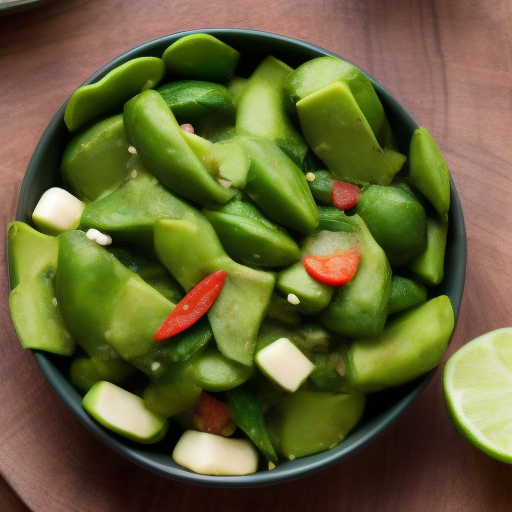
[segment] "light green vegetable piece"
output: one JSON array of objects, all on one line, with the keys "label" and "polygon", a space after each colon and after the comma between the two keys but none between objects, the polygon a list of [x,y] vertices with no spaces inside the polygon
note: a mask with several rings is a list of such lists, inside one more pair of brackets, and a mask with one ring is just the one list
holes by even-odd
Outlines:
[{"label": "light green vegetable piece", "polygon": [[402,313],[398,318],[387,324],[380,335],[355,339],[348,352],[347,377],[354,389],[364,394],[403,384],[429,371],[439,364],[445,352],[454,327],[454,314],[448,297],[443,295],[435,298],[413,309]]},{"label": "light green vegetable piece", "polygon": [[450,176],[448,168],[444,159],[438,147],[432,137],[424,127],[422,127],[414,131],[410,145],[410,178],[412,183],[434,206],[441,217],[447,217],[450,204]]},{"label": "light green vegetable piece", "polygon": [[168,72],[172,75],[179,75],[191,79],[223,83],[232,77],[240,56],[238,51],[211,35],[198,33],[185,36],[177,40],[166,49],[162,57]]},{"label": "light green vegetable piece", "polygon": [[131,440],[146,444],[157,442],[164,437],[168,427],[168,422],[167,418],[146,408],[143,401],[140,397],[121,388],[116,385],[106,381],[102,381],[95,384],[84,397],[82,405],[85,410],[103,426]]},{"label": "light green vegetable piece", "polygon": [[73,131],[92,119],[113,109],[121,106],[129,99],[142,91],[154,87],[163,77],[165,73],[165,67],[162,59],[155,57],[140,57],[129,61],[115,68],[96,83],[80,87],[71,96],[67,104],[64,115],[64,120],[69,130]]},{"label": "light green vegetable piece", "polygon": [[124,129],[122,113],[101,121],[75,136],[67,146],[62,157],[61,172],[64,180],[74,195],[82,200],[92,201],[107,195],[119,187],[129,174],[130,162],[137,158],[128,151],[129,145]]},{"label": "light green vegetable piece", "polygon": [[207,222],[201,214],[193,207],[164,188],[155,177],[148,173],[142,164],[138,168],[136,177],[128,180],[119,188],[107,196],[87,204],[82,215],[80,228],[84,230],[92,228],[108,233],[117,241],[127,242],[146,249],[153,247],[153,228],[156,220],[163,217],[201,222]]},{"label": "light green vegetable piece", "polygon": [[364,395],[354,394],[342,394],[327,392],[317,392],[301,389],[296,392],[285,396],[280,403],[270,409],[265,416],[269,426],[270,438],[279,453],[291,460],[325,451],[338,445],[357,424],[362,415],[366,401]]},{"label": "light green vegetable piece", "polygon": [[347,84],[364,116],[376,137],[380,132],[385,116],[383,107],[369,79],[360,69],[346,61],[330,56],[325,56],[309,60],[300,66],[287,77],[283,85],[284,92],[293,107],[300,100],[312,93],[336,81],[341,81]]},{"label": "light green vegetable piece", "polygon": [[237,135],[245,137],[260,137],[273,140],[297,165],[301,165],[308,148],[301,134],[294,127],[286,112],[283,99],[282,87],[286,78],[293,69],[274,57],[270,56],[265,58],[252,74],[244,86],[237,103],[236,130]]},{"label": "light green vegetable piece", "polygon": [[407,265],[409,268],[428,285],[437,285],[442,281],[444,274],[444,263],[447,239],[448,223],[448,219],[427,217],[427,245],[426,249]]},{"label": "light green vegetable piece", "polygon": [[41,350],[61,355],[70,356],[75,352],[76,344],[64,323],[55,295],[54,280],[57,265],[58,253],[58,240],[53,237],[41,234],[26,224],[19,222],[13,222],[8,225],[7,232],[9,271],[11,290],[9,297],[9,309],[14,327],[23,348]]},{"label": "light green vegetable piece", "polygon": [[306,140],[313,151],[325,164],[337,179],[354,183],[372,183],[386,185],[390,183],[393,177],[399,169],[391,165],[348,86],[341,82],[335,82],[307,96],[298,102],[296,106],[301,126]]},{"label": "light green vegetable piece", "polygon": [[334,292],[334,288],[321,283],[310,277],[307,273],[302,263],[298,262],[281,271],[276,277],[276,288],[286,295],[293,294],[299,299],[300,303],[296,306],[298,311],[305,314],[316,314],[328,305]]}]

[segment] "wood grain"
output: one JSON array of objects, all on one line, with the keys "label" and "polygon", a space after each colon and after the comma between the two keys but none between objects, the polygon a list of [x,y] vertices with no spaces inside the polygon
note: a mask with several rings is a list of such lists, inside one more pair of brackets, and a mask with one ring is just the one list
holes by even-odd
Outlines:
[{"label": "wood grain", "polygon": [[[427,126],[446,157],[464,209],[468,241],[468,262],[465,292],[459,322],[447,356],[470,339],[491,329],[512,325],[512,204],[512,4],[507,0],[320,0],[242,1],[216,0],[122,2],[118,0],[55,0],[39,8],[0,17],[0,231],[5,236],[5,225],[14,218],[17,195],[32,151],[51,118],[73,90],[105,62],[137,44],[176,31],[208,27],[261,29],[305,40],[341,54],[373,75],[400,100],[421,125]],[[0,473],[31,510],[39,512],[179,511],[242,510],[394,512],[398,511],[475,512],[510,510],[512,468],[477,451],[458,434],[446,416],[439,371],[421,397],[388,431],[365,449],[340,464],[315,475],[275,487],[246,490],[203,489],[170,481],[145,471],[108,450],[79,425],[42,376],[29,353],[20,349],[7,310],[8,286],[5,251],[1,251],[0,398]],[[2,483],[0,505],[2,512],[23,510]]]}]

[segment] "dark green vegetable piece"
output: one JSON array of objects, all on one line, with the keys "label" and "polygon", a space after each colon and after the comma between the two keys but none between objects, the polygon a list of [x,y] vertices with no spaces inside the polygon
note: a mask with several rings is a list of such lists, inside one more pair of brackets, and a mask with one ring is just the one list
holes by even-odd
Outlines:
[{"label": "dark green vegetable piece", "polygon": [[250,158],[250,165],[246,185],[244,190],[265,214],[269,218],[275,222],[307,235],[315,229],[318,223],[317,207],[312,196],[303,173],[294,163],[274,142],[264,139],[244,139],[243,144]]},{"label": "dark green vegetable piece", "polygon": [[78,357],[72,361],[70,368],[70,378],[73,384],[84,391],[88,391],[96,382],[103,381],[108,381],[117,384],[122,384],[131,376],[136,372],[136,368],[128,364],[123,360],[113,360],[103,361],[98,357],[91,358],[87,357]]},{"label": "dark green vegetable piece", "polygon": [[186,80],[181,80],[168,83],[157,89],[177,119],[183,122],[191,122],[203,116],[212,112],[218,112],[234,118],[235,112],[234,96],[223,86],[217,83],[200,81]]},{"label": "dark green vegetable piece", "polygon": [[198,402],[201,394],[201,389],[195,385],[185,373],[185,367],[177,367],[172,373],[167,376],[168,380],[149,384],[144,390],[142,396],[146,407],[167,417],[173,416],[186,410]]},{"label": "dark green vegetable piece", "polygon": [[187,371],[193,382],[199,387],[209,392],[220,392],[229,390],[241,385],[254,374],[254,367],[245,365],[226,357],[213,345],[195,357]]},{"label": "dark green vegetable piece", "polygon": [[284,396],[280,402],[268,410],[265,416],[270,432],[270,437],[277,451],[291,460],[321,452],[332,448],[339,444],[360,420],[365,406],[365,396],[358,394],[344,394],[312,391],[300,389],[295,392]]},{"label": "dark green vegetable piece", "polygon": [[312,354],[311,359],[315,366],[314,371],[310,374],[309,379],[319,390],[324,391],[342,393],[350,392],[350,387],[345,376],[346,370],[346,365],[345,361],[346,355],[337,350],[330,353],[316,353]]},{"label": "dark green vegetable piece", "polygon": [[156,176],[160,182],[170,190],[196,203],[207,204],[211,202],[225,202],[233,196],[233,192],[221,186],[210,174],[204,165],[188,145],[184,138],[179,124],[161,96],[156,91],[150,90],[136,96],[126,103],[124,109],[124,123],[128,140],[135,146],[142,161],[150,172]]},{"label": "dark green vegetable piece", "polygon": [[74,131],[88,121],[99,115],[121,106],[129,99],[142,91],[152,88],[163,78],[165,71],[164,63],[161,58],[151,57],[140,57],[129,61],[115,68],[96,83],[81,87],[72,94],[67,104],[64,115],[64,120],[69,130]]},{"label": "dark green vegetable piece", "polygon": [[278,460],[277,456],[268,436],[264,419],[255,393],[249,382],[236,388],[229,390],[226,395],[229,406],[234,420],[238,427],[243,430],[246,434],[262,453],[268,461],[277,464]]},{"label": "dark green vegetable piece", "polygon": [[288,265],[300,259],[300,251],[298,245],[283,229],[268,221],[257,209],[247,202],[234,201],[222,206],[216,210],[204,210],[204,214],[214,228],[226,252],[236,261],[245,265],[257,267],[279,267]]},{"label": "dark green vegetable piece", "polygon": [[400,276],[393,276],[391,293],[388,304],[388,313],[391,314],[399,312],[420,304],[426,301],[427,297],[427,290],[424,284],[419,281]]},{"label": "dark green vegetable piece", "polygon": [[167,218],[193,221],[199,223],[207,223],[206,219],[193,207],[164,188],[155,177],[146,172],[142,165],[137,172],[136,177],[128,180],[114,192],[105,197],[88,204],[82,213],[80,229],[86,230],[92,228],[108,233],[117,241],[128,242],[138,247],[153,249],[153,230],[155,221],[159,218]]},{"label": "dark green vegetable piece", "polygon": [[362,191],[357,205],[356,210],[365,223],[376,242],[383,248],[391,265],[398,266],[404,265],[424,250],[427,244],[427,227],[425,210],[413,193],[402,187],[371,185]]},{"label": "dark green vegetable piece", "polygon": [[182,37],[169,46],[163,54],[162,58],[168,73],[191,79],[223,83],[232,77],[240,56],[238,51],[211,35],[198,33]]},{"label": "dark green vegetable piece", "polygon": [[333,178],[330,172],[326,171],[317,171],[313,172],[314,180],[310,181],[308,179],[308,185],[315,200],[327,204],[331,204],[332,198]]}]

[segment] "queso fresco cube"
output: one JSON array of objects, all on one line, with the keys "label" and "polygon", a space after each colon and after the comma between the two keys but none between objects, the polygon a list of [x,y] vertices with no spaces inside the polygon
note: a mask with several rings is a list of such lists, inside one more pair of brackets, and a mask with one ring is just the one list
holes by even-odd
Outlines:
[{"label": "queso fresco cube", "polygon": [[255,357],[256,363],[265,374],[287,391],[294,392],[306,379],[314,369],[315,365],[287,338],[280,338],[258,352]]}]

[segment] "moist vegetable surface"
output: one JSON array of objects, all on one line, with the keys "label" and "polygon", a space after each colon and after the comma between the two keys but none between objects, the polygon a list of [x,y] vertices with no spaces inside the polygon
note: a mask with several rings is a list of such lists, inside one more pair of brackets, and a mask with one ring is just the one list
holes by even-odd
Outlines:
[{"label": "moist vegetable surface", "polygon": [[50,188],[34,210],[33,227],[17,221],[8,225],[11,317],[23,347],[70,357],[70,379],[84,396],[83,407],[102,426],[139,443],[158,443],[178,427],[184,431],[172,455],[177,463],[200,474],[239,475],[272,468],[282,461],[319,453],[337,446],[361,422],[368,396],[408,382],[436,367],[444,354],[455,324],[450,300],[435,290],[443,278],[450,191],[449,173],[440,151],[424,127],[414,133],[408,154],[399,153],[383,106],[367,77],[355,66],[334,57],[314,58],[295,69],[270,55],[245,76],[237,75],[240,53],[211,35],[194,34],[175,41],[161,56],[128,61],[92,85],[79,88],[71,97],[63,118],[73,135],[62,156],[61,173],[66,190]]}]

